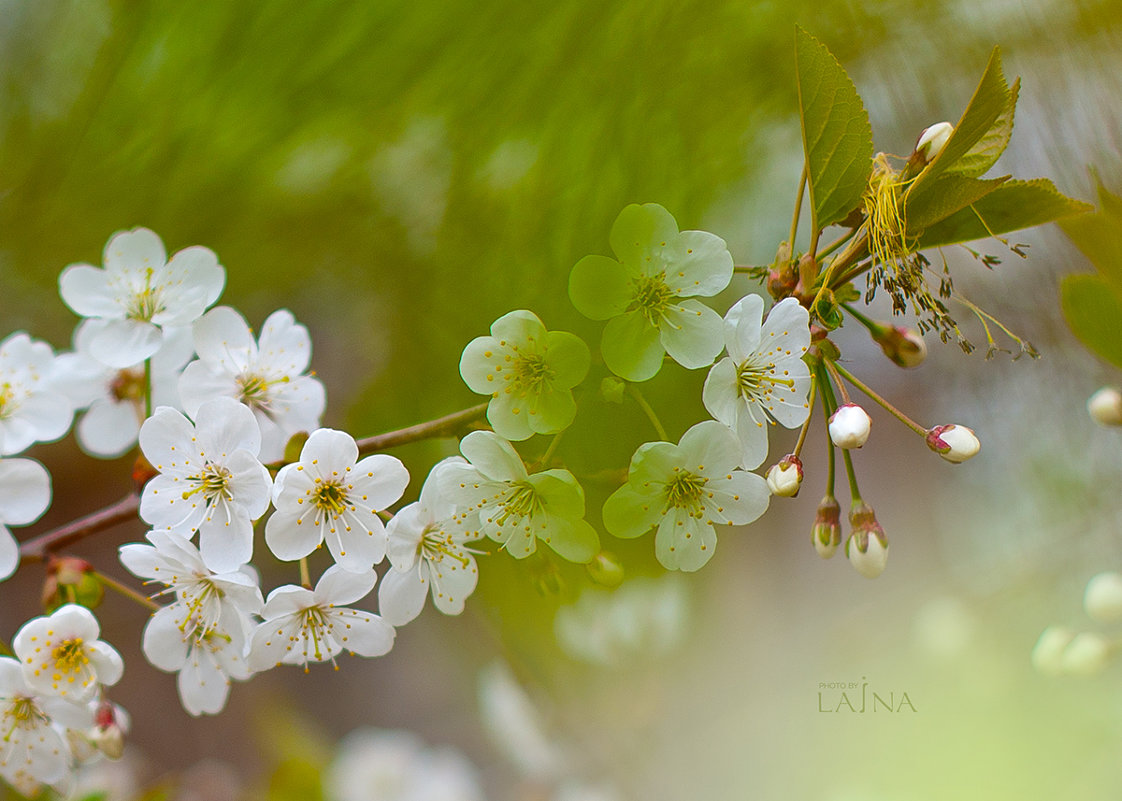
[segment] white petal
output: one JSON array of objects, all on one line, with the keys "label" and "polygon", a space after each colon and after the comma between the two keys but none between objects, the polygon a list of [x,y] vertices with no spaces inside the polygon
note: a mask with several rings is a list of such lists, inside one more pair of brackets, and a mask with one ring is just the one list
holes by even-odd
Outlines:
[{"label": "white petal", "polygon": [[201,466],[203,462],[197,444],[193,444],[195,437],[195,427],[179,412],[169,407],[159,407],[141,426],[138,439],[145,458],[160,472],[184,475],[192,472],[195,465]]},{"label": "white petal", "polygon": [[214,253],[205,247],[193,246],[176,252],[163,270],[157,270],[153,278],[166,308],[153,316],[153,321],[160,325],[173,326],[189,325],[199,318],[203,313],[220,295],[225,282],[225,272]]},{"label": "white petal", "polygon": [[203,403],[220,397],[237,398],[239,390],[234,374],[214,370],[203,361],[197,360],[187,365],[178,381],[178,390],[179,398],[187,414],[196,417]]},{"label": "white petal", "polygon": [[98,400],[94,402],[77,426],[76,432],[79,443],[84,450],[92,455],[105,458],[114,458],[122,455],[136,444],[141,421],[138,417],[136,408],[131,401]]},{"label": "white petal", "polygon": [[345,432],[329,429],[319,429],[311,434],[302,449],[300,461],[307,470],[326,479],[338,478],[349,468],[353,468],[358,458],[358,449],[353,437]]},{"label": "white petal", "polygon": [[154,271],[163,267],[166,261],[166,251],[158,235],[146,228],[140,227],[116,233],[107,243],[103,253],[103,263],[110,276],[125,273],[142,277],[150,270]]},{"label": "white petal", "polygon": [[376,454],[365,458],[354,466],[350,482],[354,488],[349,494],[362,496],[361,503],[372,509],[382,510],[399,500],[409,483],[409,473],[401,461],[395,457],[385,454]]},{"label": "white petal", "polygon": [[88,657],[100,683],[107,686],[115,685],[122,676],[124,667],[122,658],[114,648],[103,641],[98,640],[88,643],[86,651]]},{"label": "white petal", "polygon": [[324,572],[316,586],[315,593],[316,602],[323,605],[343,606],[364,598],[373,588],[378,576],[372,569],[363,573],[348,572],[336,565]]},{"label": "white petal", "polygon": [[660,341],[668,354],[677,362],[689,370],[710,365],[723,348],[722,321],[719,315],[713,310],[696,300],[684,300],[669,309],[659,328]]},{"label": "white petal", "polygon": [[265,539],[267,546],[276,557],[283,561],[294,561],[308,555],[318,547],[322,541],[321,529],[314,522],[314,515],[278,510],[273,513],[266,522]]},{"label": "white petal", "polygon": [[253,414],[247,407],[230,398],[223,397],[211,400],[201,405],[196,416],[196,434],[200,448],[214,461],[224,463],[227,457],[240,449],[248,450],[255,457],[260,451],[260,431]]},{"label": "white petal", "polygon": [[217,573],[234,572],[252,559],[253,545],[253,525],[248,515],[241,506],[231,503],[221,502],[212,506],[213,514],[200,524],[200,552],[205,563],[209,569]]},{"label": "white petal", "polygon": [[191,656],[179,673],[177,680],[177,687],[184,709],[190,714],[197,717],[203,714],[216,714],[222,711],[226,704],[230,687],[229,679],[218,667],[212,654],[203,646],[195,646],[191,652]]},{"label": "white petal", "polygon": [[6,579],[12,575],[18,567],[20,555],[18,543],[7,527],[0,523],[0,581]]},{"label": "white petal", "polygon": [[365,611],[349,609],[337,609],[330,613],[334,621],[334,632],[342,648],[362,656],[371,657],[381,656],[390,651],[394,642],[395,632],[393,627],[379,616]]},{"label": "white petal", "polygon": [[311,354],[311,342],[307,327],[296,323],[292,313],[285,308],[274,312],[267,318],[262,326],[259,343],[259,364],[268,371],[293,376],[304,372],[308,367]]},{"label": "white petal", "polygon": [[423,608],[428,589],[428,582],[422,578],[419,565],[407,571],[389,570],[384,576],[379,587],[379,612],[384,619],[394,626],[401,626],[415,619]]},{"label": "white petal", "polygon": [[271,591],[260,615],[268,620],[295,614],[316,604],[316,599],[313,591],[296,585],[284,585]]},{"label": "white petal", "polygon": [[739,396],[737,385],[736,367],[731,358],[726,357],[717,362],[709,372],[704,384],[702,398],[706,410],[717,420],[730,427],[735,425]]},{"label": "white petal", "polygon": [[732,306],[724,317],[724,336],[729,355],[737,363],[743,362],[759,345],[764,302],[761,297],[755,294],[746,296]]},{"label": "white petal", "polygon": [[199,492],[184,498],[184,492],[192,490],[193,486],[175,475],[161,474],[150,480],[144,487],[139,508],[139,514],[142,519],[154,527],[168,529],[188,537],[198,529],[206,513],[205,503]]},{"label": "white petal", "polygon": [[523,480],[528,476],[524,464],[510,443],[495,433],[486,431],[476,431],[468,434],[461,442],[460,447],[461,451],[471,464],[486,478],[497,481],[516,481]]},{"label": "white petal", "polygon": [[704,421],[693,426],[683,434],[679,444],[685,462],[683,468],[696,472],[702,471],[709,475],[725,474],[736,468],[740,459],[740,451],[736,436],[728,426],[716,421]]},{"label": "white petal", "polygon": [[91,341],[90,352],[93,357],[109,366],[117,368],[127,368],[144,361],[157,352],[162,344],[163,334],[159,328],[151,323],[132,319],[111,320]]},{"label": "white petal", "polygon": [[34,460],[19,458],[0,460],[0,522],[15,525],[27,525],[38,519],[47,509],[51,500],[51,478],[45,467]]},{"label": "white petal", "polygon": [[201,361],[209,368],[218,372],[235,375],[243,371],[257,356],[257,346],[247,323],[240,313],[228,306],[220,306],[210,310],[192,325],[193,343]]},{"label": "white petal", "polygon": [[60,294],[64,303],[76,313],[85,317],[119,318],[124,316],[125,309],[111,285],[107,271],[89,265],[81,264],[73,264],[64,269],[59,278]]}]

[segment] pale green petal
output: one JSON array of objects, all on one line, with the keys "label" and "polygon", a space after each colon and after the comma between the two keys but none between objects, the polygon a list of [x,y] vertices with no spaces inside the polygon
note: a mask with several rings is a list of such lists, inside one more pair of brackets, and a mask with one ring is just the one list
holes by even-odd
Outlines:
[{"label": "pale green petal", "polygon": [[717,420],[731,427],[735,425],[737,410],[740,400],[737,384],[736,367],[730,358],[726,357],[718,362],[709,372],[703,387],[702,400],[707,411]]},{"label": "pale green petal", "polygon": [[576,406],[571,390],[547,390],[531,401],[525,419],[528,426],[534,433],[547,434],[555,434],[568,427],[572,422],[576,413]]},{"label": "pale green petal", "polygon": [[648,259],[661,250],[678,235],[677,223],[667,210],[660,205],[650,203],[641,205],[630,204],[618,216],[613,226],[610,236],[610,242],[612,249],[623,264],[630,270],[639,268],[646,263]]},{"label": "pale green petal", "polygon": [[585,510],[584,491],[569,471],[561,469],[552,469],[529,476],[528,481],[535,489],[550,514],[569,519],[577,519],[583,517]]},{"label": "pale green petal", "polygon": [[654,442],[641,445],[633,455],[630,463],[628,482],[640,492],[644,491],[654,484],[665,484],[670,480],[676,469],[680,469],[684,462],[683,454],[677,445],[664,442]]},{"label": "pale green petal", "polygon": [[733,260],[724,240],[713,234],[702,231],[685,231],[670,241],[667,250],[666,283],[683,297],[696,296],[713,296],[724,290],[730,282],[733,274]]},{"label": "pale green petal", "polygon": [[584,315],[594,320],[605,320],[619,315],[625,312],[632,299],[632,288],[627,271],[620,262],[601,255],[589,255],[580,260],[571,271],[569,282],[569,294],[574,307]]},{"label": "pale green petal", "polygon": [[527,474],[522,460],[509,442],[494,432],[476,431],[468,434],[461,442],[460,448],[463,455],[484,477],[496,481],[515,481],[524,480]]},{"label": "pale green petal", "polygon": [[731,428],[717,421],[704,421],[693,426],[682,436],[679,446],[684,459],[683,468],[693,472],[703,472],[709,475],[724,475],[736,469],[741,459],[740,444],[736,435]]},{"label": "pale green petal", "polygon": [[546,329],[538,317],[528,310],[517,310],[508,313],[497,319],[490,328],[491,334],[502,343],[513,343],[525,349],[525,343],[531,341],[540,343],[544,340]]},{"label": "pale green petal", "polygon": [[717,537],[713,527],[706,522],[693,517],[683,510],[674,508],[665,516],[659,526],[655,541],[657,559],[667,569],[691,572],[697,570],[709,561],[715,551]]},{"label": "pale green petal", "polygon": [[[767,456],[769,448],[769,442],[768,425],[758,404],[753,404],[756,416],[747,404],[739,403],[735,428],[741,447],[741,457],[740,466],[746,469],[753,469],[759,466]],[[762,419],[755,419],[757,415]]]},{"label": "pale green petal", "polygon": [[649,324],[640,312],[634,311],[610,320],[605,327],[601,345],[601,352],[606,365],[617,375],[627,380],[638,382],[645,381],[657,374],[662,364],[664,351],[657,328]]},{"label": "pale green petal", "polygon": [[518,395],[508,391],[508,386],[498,392],[488,405],[487,416],[488,420],[497,433],[508,440],[520,441],[530,438],[534,433],[531,427],[528,410],[530,399],[523,395]]},{"label": "pale green petal", "polygon": [[490,395],[502,389],[503,383],[494,369],[502,364],[502,360],[498,340],[491,336],[482,336],[474,339],[464,348],[459,365],[459,371],[464,381],[473,392],[486,395]]},{"label": "pale green petal", "polygon": [[590,366],[590,354],[588,346],[576,335],[562,331],[551,331],[546,336],[546,363],[553,373],[551,384],[559,389],[571,389],[581,382],[587,374]]},{"label": "pale green petal", "polygon": [[657,500],[657,496],[652,494],[640,494],[630,485],[625,485],[616,490],[606,501],[602,510],[604,524],[609,532],[618,538],[633,538],[643,535],[655,526],[661,516],[662,509]]},{"label": "pale green petal", "polygon": [[672,358],[687,369],[694,369],[710,365],[724,348],[723,325],[721,317],[714,311],[696,300],[684,300],[668,309],[659,327],[661,343]]},{"label": "pale green petal", "polygon": [[540,538],[559,555],[568,561],[580,564],[588,563],[600,550],[599,538],[595,529],[582,519],[568,520],[554,518],[548,526],[547,533]]}]

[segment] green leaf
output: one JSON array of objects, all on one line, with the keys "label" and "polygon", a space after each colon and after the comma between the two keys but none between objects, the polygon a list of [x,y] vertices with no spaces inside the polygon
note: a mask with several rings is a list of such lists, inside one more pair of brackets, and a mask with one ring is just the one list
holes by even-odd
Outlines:
[{"label": "green leaf", "polygon": [[905,216],[909,238],[916,236],[925,229],[956,212],[969,206],[992,192],[1009,179],[1009,176],[988,180],[980,180],[962,175],[949,173],[939,177],[931,185],[931,191],[924,193],[917,198],[910,199],[906,207]]},{"label": "green leaf", "polygon": [[1030,181],[1009,180],[970,206],[955,213],[928,228],[920,235],[917,249],[932,247],[974,240],[1031,227],[1091,210],[1092,206],[1062,195],[1048,179],[1035,179]]},{"label": "green leaf", "polygon": [[1064,315],[1070,327],[1080,341],[1096,355],[1122,369],[1122,295],[1113,284],[1100,276],[1091,274],[1066,275],[1061,285],[1061,303]]},{"label": "green leaf", "polygon": [[909,188],[908,192],[909,202],[917,202],[926,192],[935,191],[935,179],[967,156],[995,126],[999,118],[1009,109],[1012,94],[1003,77],[999,48],[994,47],[986,69],[972,98],[942,152],[922,171]]},{"label": "green leaf", "polygon": [[1112,282],[1118,290],[1122,292],[1122,200],[1105,189],[1100,183],[1098,187],[1098,197],[1100,208],[1096,213],[1069,218],[1059,223],[1065,233],[1096,268],[1103,277]]},{"label": "green leaf", "polygon": [[1009,90],[1009,98],[1005,108],[985,135],[957,162],[947,167],[947,173],[956,173],[970,177],[979,177],[992,167],[1007,147],[1013,130],[1015,109],[1019,93],[1020,82],[1018,77]]},{"label": "green leaf", "polygon": [[796,27],[796,58],[802,135],[814,226],[816,231],[843,219],[860,204],[872,167],[873,146],[871,128],[866,111],[853,83],[839,63],[827,48],[801,28]]}]

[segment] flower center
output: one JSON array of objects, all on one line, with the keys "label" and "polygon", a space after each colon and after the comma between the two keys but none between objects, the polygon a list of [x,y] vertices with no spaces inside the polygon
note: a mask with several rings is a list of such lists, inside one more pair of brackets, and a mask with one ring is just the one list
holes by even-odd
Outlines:
[{"label": "flower center", "polygon": [[702,498],[708,478],[686,471],[680,471],[666,484],[666,509],[682,509],[695,516],[702,512],[703,504]]},{"label": "flower center", "polygon": [[320,479],[316,479],[320,486],[316,490],[313,497],[313,503],[320,511],[328,513],[335,517],[341,516],[347,508],[348,504],[347,492],[340,484],[332,482],[324,482]]},{"label": "flower center", "polygon": [[677,293],[666,284],[664,271],[652,276],[644,276],[633,280],[633,300],[629,310],[638,310],[651,325],[657,327],[671,305],[677,298]]},{"label": "flower center", "polygon": [[225,594],[209,578],[199,577],[188,587],[184,587],[181,591],[181,598],[185,603],[189,614],[180,626],[180,630],[186,633],[189,626],[209,632],[216,626],[221,609],[220,603]]},{"label": "flower center", "polygon": [[16,410],[17,406],[15,399],[15,392],[9,382],[4,382],[0,387],[0,419],[4,419],[11,416]]},{"label": "flower center", "polygon": [[540,354],[520,354],[514,360],[505,376],[505,380],[511,382],[506,391],[522,395],[533,395],[540,394],[543,388],[553,377],[553,370],[547,363],[544,356]]},{"label": "flower center", "polygon": [[[333,623],[320,607],[314,606],[305,609],[301,616],[301,637],[303,644],[303,653],[305,661],[305,673],[309,672],[308,664],[309,648],[314,661],[323,661],[332,650],[331,645]],[[338,664],[334,668],[338,670]]]},{"label": "flower center", "polygon": [[83,646],[83,639],[79,637],[69,640],[62,641],[53,649],[52,656],[54,661],[55,679],[60,679],[62,674],[84,673],[89,662]]},{"label": "flower center", "polygon": [[278,379],[270,380],[265,376],[260,374],[243,374],[238,376],[236,380],[239,388],[239,400],[251,408],[261,409],[265,411],[269,411],[272,400],[272,386],[289,382],[290,378],[286,375]]},{"label": "flower center", "polygon": [[154,269],[148,268],[146,272],[145,285],[143,289],[131,295],[127,302],[126,318],[146,322],[151,321],[152,317],[164,309],[158,288],[154,288],[151,284]]},{"label": "flower center", "polygon": [[110,392],[114,399],[119,402],[129,401],[138,402],[143,399],[145,392],[145,378],[143,370],[137,369],[122,369],[117,372],[110,385]]},{"label": "flower center", "polygon": [[423,530],[419,551],[422,557],[430,562],[439,563],[446,557],[459,563],[462,567],[467,568],[470,563],[469,558],[461,547],[456,544],[451,535],[445,533],[439,526],[431,525]]},{"label": "flower center", "polygon": [[11,722],[6,728],[0,742],[8,742],[15,731],[20,728],[31,729],[48,722],[47,716],[42,713],[32,698],[24,697],[14,697],[10,705],[4,714],[5,723]]},{"label": "flower center", "polygon": [[494,520],[497,524],[502,525],[510,518],[515,518],[516,521],[524,517],[530,516],[543,509],[543,505],[534,487],[527,482],[517,482],[511,484],[511,493],[498,503],[502,513]]},{"label": "flower center", "polygon": [[765,402],[774,390],[774,385],[782,385],[794,389],[794,380],[785,378],[779,378],[774,375],[775,363],[756,363],[750,358],[738,365],[736,378],[738,394],[750,401]]},{"label": "flower center", "polygon": [[185,501],[197,493],[201,493],[208,502],[220,498],[227,501],[232,500],[233,496],[229,488],[229,484],[231,477],[230,471],[224,467],[208,463],[201,473],[195,476],[188,477],[188,481],[195,482],[195,486],[190,490],[184,492],[182,497]]}]

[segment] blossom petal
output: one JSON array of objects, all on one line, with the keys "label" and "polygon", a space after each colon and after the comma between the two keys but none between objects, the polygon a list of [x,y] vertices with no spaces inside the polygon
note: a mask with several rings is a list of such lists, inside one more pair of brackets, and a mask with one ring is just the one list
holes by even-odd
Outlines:
[{"label": "blossom petal", "polygon": [[85,317],[104,318],[124,318],[125,310],[112,286],[108,275],[105,270],[87,264],[74,264],[65,268],[59,278],[60,295],[64,303],[77,314]]},{"label": "blossom petal", "polygon": [[18,568],[20,556],[19,544],[6,526],[0,523],[0,581],[9,578]]},{"label": "blossom petal", "polygon": [[298,324],[290,311],[286,309],[279,309],[268,316],[262,326],[259,341],[259,364],[268,371],[286,375],[294,375],[302,373],[308,368],[311,356],[311,340],[308,330],[304,325]]},{"label": "blossom petal", "polygon": [[685,461],[682,466],[686,469],[711,475],[725,474],[733,470],[739,465],[741,453],[738,440],[732,429],[717,421],[704,421],[693,426],[683,434],[679,446]]},{"label": "blossom petal", "polygon": [[361,573],[347,571],[336,565],[326,570],[317,583],[315,591],[315,599],[319,604],[342,606],[361,600],[371,592],[377,580],[377,575],[372,569]]},{"label": "blossom petal", "polygon": [[201,316],[205,310],[217,300],[225,284],[225,272],[212,250],[201,246],[192,246],[177,252],[162,270],[157,270],[153,280],[158,284],[167,301],[166,308],[153,315],[152,321],[162,326],[190,325]]},{"label": "blossom petal", "polygon": [[710,370],[703,386],[702,401],[707,411],[717,420],[730,427],[735,425],[740,398],[738,390],[736,367],[731,358],[726,357],[717,362]]},{"label": "blossom petal", "polygon": [[311,434],[302,449],[300,461],[310,473],[328,479],[341,475],[350,468],[354,467],[359,455],[358,448],[352,436],[346,432],[330,429],[319,429]]},{"label": "blossom petal", "polygon": [[51,500],[51,483],[50,476],[45,467],[37,461],[22,458],[0,460],[0,522],[15,525],[27,525],[38,519],[47,509]]},{"label": "blossom petal", "polygon": [[335,631],[342,647],[360,656],[375,657],[388,653],[392,648],[395,637],[394,627],[379,616],[362,610],[341,609],[335,611],[332,616],[335,620]]},{"label": "blossom petal", "polygon": [[164,266],[166,261],[166,251],[160,237],[148,228],[139,227],[131,230],[118,232],[110,238],[103,251],[103,264],[110,275],[124,273],[145,276],[149,270],[154,271]]},{"label": "blossom petal", "polygon": [[661,343],[672,358],[687,369],[694,369],[710,365],[724,347],[722,318],[713,310],[696,300],[684,300],[668,309],[659,329]]},{"label": "blossom petal", "polygon": [[702,231],[684,231],[669,241],[666,254],[667,261],[666,284],[683,296],[713,296],[724,290],[730,283],[733,273],[733,260],[723,239],[713,234]]},{"label": "blossom petal", "polygon": [[620,262],[601,255],[589,255],[578,261],[571,271],[569,281],[569,296],[575,308],[583,315],[594,320],[606,320],[624,313],[632,299],[633,291],[627,271]]},{"label": "blossom petal", "polygon": [[191,650],[191,656],[179,672],[177,679],[177,689],[184,708],[190,715],[198,717],[203,714],[217,714],[223,710],[226,704],[230,689],[230,680],[219,668],[213,656],[202,646],[197,646]]},{"label": "blossom petal", "polygon": [[120,654],[111,646],[99,639],[86,645],[87,656],[97,675],[98,682],[104,685],[109,686],[116,684],[123,674],[124,665]]},{"label": "blossom petal", "polygon": [[717,542],[717,536],[713,526],[692,516],[686,510],[674,508],[667,513],[660,524],[655,538],[656,556],[661,564],[668,569],[691,572],[699,569],[712,558]]},{"label": "blossom petal", "polygon": [[460,450],[468,460],[484,477],[496,481],[516,481],[525,480],[527,473],[523,462],[509,441],[492,432],[476,431],[468,434],[460,443]]},{"label": "blossom petal", "polygon": [[352,572],[365,573],[384,559],[386,548],[386,537],[383,524],[376,514],[372,514],[369,519],[358,521],[353,513],[348,512],[333,520],[325,521],[324,540],[336,563],[345,569]]},{"label": "blossom petal", "polygon": [[402,571],[395,568],[387,571],[379,586],[379,612],[386,621],[395,626],[401,626],[415,619],[423,609],[426,596],[429,590],[428,583],[422,576],[419,565],[407,571]]},{"label": "blossom petal", "polygon": [[90,352],[93,357],[107,365],[119,369],[133,366],[149,358],[159,350],[163,339],[162,331],[150,322],[132,319],[115,319],[108,322],[91,341]]},{"label": "blossom petal", "polygon": [[610,319],[604,329],[601,344],[601,353],[606,365],[617,375],[627,380],[636,382],[645,381],[657,374],[662,364],[664,348],[657,328],[651,325],[639,311],[633,311]]},{"label": "blossom petal", "polygon": [[714,495],[712,505],[721,507],[723,511],[718,514],[711,514],[715,522],[736,525],[745,525],[758,519],[768,508],[771,496],[764,479],[756,474],[742,471],[735,471],[730,478],[711,481],[710,488]]},{"label": "blossom petal", "polygon": [[550,384],[561,389],[570,389],[583,381],[590,367],[590,352],[586,343],[576,335],[563,331],[549,331],[545,337],[547,363],[553,374]]},{"label": "blossom petal", "polygon": [[270,592],[263,608],[260,613],[266,620],[270,620],[298,613],[316,604],[316,598],[313,591],[296,585],[283,585]]},{"label": "blossom petal", "polygon": [[269,506],[272,487],[272,482],[268,471],[253,454],[245,450],[237,450],[232,453],[226,463],[226,467],[229,471],[228,489],[236,501],[246,512],[250,518],[256,519],[263,515]]},{"label": "blossom petal", "polygon": [[577,408],[571,390],[553,390],[543,392],[531,401],[526,418],[530,428],[534,433],[545,434],[552,434],[560,432],[569,426],[575,418]]},{"label": "blossom petal", "polygon": [[497,434],[508,440],[521,441],[529,438],[534,433],[529,418],[529,399],[523,394],[515,394],[504,389],[499,391],[490,401],[487,411],[487,418]]},{"label": "blossom petal", "polygon": [[208,401],[200,406],[196,419],[196,435],[201,450],[213,461],[224,462],[229,455],[242,448],[256,457],[260,450],[260,430],[250,409],[232,398],[221,397]]},{"label": "blossom petal", "polygon": [[678,236],[678,226],[672,215],[661,205],[649,203],[644,205],[631,204],[623,209],[614,223],[610,235],[610,243],[613,251],[624,265],[630,270],[640,268],[656,250],[660,250],[670,241]]},{"label": "blossom petal", "polygon": [[504,315],[493,322],[490,328],[491,335],[499,341],[500,346],[510,343],[525,347],[531,344],[544,343],[546,332],[545,326],[533,312],[526,310],[515,310]]},{"label": "blossom petal", "polygon": [[601,548],[598,535],[594,528],[583,519],[568,519],[552,518],[548,527],[538,536],[559,555],[568,561],[580,564],[589,563]]},{"label": "blossom petal", "polygon": [[459,371],[465,383],[474,392],[485,395],[490,395],[502,388],[501,382],[497,382],[495,376],[497,366],[501,366],[498,340],[492,336],[479,336],[468,343],[463,352],[459,364]]},{"label": "blossom petal", "polygon": [[[468,555],[466,564],[462,564],[451,558],[436,561],[428,565],[428,580],[432,587],[432,595],[434,606],[445,615],[458,615],[463,611],[466,599],[475,589],[478,579],[478,569],[474,559]],[[426,566],[422,566],[422,576]]]},{"label": "blossom petal", "polygon": [[236,374],[246,369],[247,365],[254,360],[257,354],[257,344],[243,316],[232,307],[220,306],[210,310],[191,325],[194,347],[200,358],[208,367],[232,374]]},{"label": "blossom petal", "polygon": [[314,523],[313,514],[304,515],[299,512],[277,510],[268,518],[265,528],[265,537],[266,545],[277,558],[283,561],[294,561],[310,554],[322,543],[321,528]]},{"label": "blossom petal", "polygon": [[170,407],[159,407],[141,426],[138,439],[145,458],[161,473],[183,475],[190,473],[196,464],[200,465],[197,446],[193,444],[195,437],[195,427],[178,411]]},{"label": "blossom petal", "polygon": [[350,472],[350,482],[353,487],[348,496],[361,495],[361,504],[373,509],[380,510],[386,508],[399,500],[409,483],[409,474],[403,463],[395,457],[385,454],[374,454],[359,461]]},{"label": "blossom petal", "polygon": [[141,421],[138,417],[137,410],[131,401],[116,402],[105,399],[99,399],[93,403],[76,428],[77,439],[83,450],[92,455],[104,458],[115,458],[124,454],[136,443]]},{"label": "blossom petal", "polygon": [[746,296],[732,306],[724,317],[723,332],[728,353],[738,365],[759,348],[764,300],[758,295],[751,294]]},{"label": "blossom petal", "polygon": [[603,522],[608,531],[616,537],[625,538],[633,538],[643,535],[656,525],[662,513],[661,505],[655,503],[654,496],[636,492],[630,485],[625,484],[614,492],[606,501],[603,508]]},{"label": "blossom petal", "polygon": [[208,515],[199,526],[199,550],[204,562],[209,569],[217,573],[234,572],[252,560],[253,546],[253,525],[248,515],[240,505],[221,501],[211,505]]},{"label": "blossom petal", "polygon": [[185,491],[190,492],[190,485],[178,476],[164,473],[155,477],[148,482],[143,489],[139,510],[140,517],[146,522],[155,527],[168,529],[185,536],[191,536],[198,528],[206,514],[206,505],[197,493],[185,496]]},{"label": "blossom petal", "polygon": [[[736,433],[741,445],[741,457],[740,466],[746,469],[753,469],[762,464],[768,453],[769,447],[768,429],[762,412],[759,408],[758,404],[748,405],[741,403],[738,407],[735,428]],[[754,407],[756,414],[752,414]],[[758,415],[761,419],[757,420]]]}]

